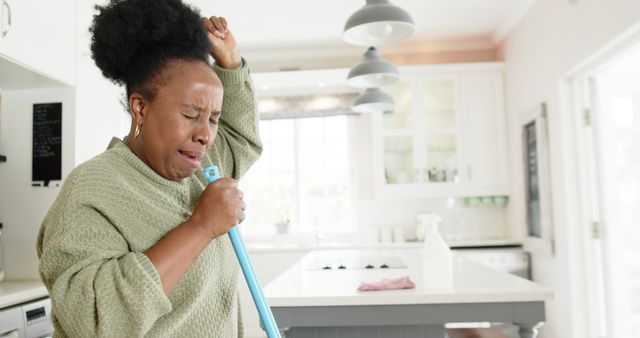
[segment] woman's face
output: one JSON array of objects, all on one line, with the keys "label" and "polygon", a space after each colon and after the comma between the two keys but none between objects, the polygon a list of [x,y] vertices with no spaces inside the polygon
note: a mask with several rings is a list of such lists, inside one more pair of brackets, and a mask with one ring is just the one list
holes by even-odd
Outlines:
[{"label": "woman's face", "polygon": [[145,99],[141,94],[133,93],[129,99],[133,115],[132,132],[140,123],[140,134],[136,137],[130,133],[129,137],[134,153],[161,176],[171,180],[178,180],[191,176],[200,168],[201,160],[213,142],[216,134],[222,105],[223,91],[222,83],[209,66],[202,62],[194,61],[171,61],[156,79],[155,94],[152,100]]}]

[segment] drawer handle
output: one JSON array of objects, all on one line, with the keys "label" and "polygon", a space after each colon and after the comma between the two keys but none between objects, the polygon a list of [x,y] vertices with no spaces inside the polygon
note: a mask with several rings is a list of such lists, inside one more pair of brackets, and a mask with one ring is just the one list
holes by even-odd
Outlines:
[{"label": "drawer handle", "polygon": [[[6,28],[3,29],[1,33],[1,37],[4,38],[8,33],[12,23],[12,18],[11,9],[7,1],[6,0],[2,0],[2,6],[6,7],[8,15],[7,25]],[[0,18],[3,20],[4,20],[4,18]]]}]

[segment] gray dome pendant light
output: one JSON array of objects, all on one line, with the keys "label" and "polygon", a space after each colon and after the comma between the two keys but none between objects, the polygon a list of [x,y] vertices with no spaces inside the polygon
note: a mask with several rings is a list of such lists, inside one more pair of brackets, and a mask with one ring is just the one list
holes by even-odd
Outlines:
[{"label": "gray dome pendant light", "polygon": [[416,28],[413,20],[409,14],[404,10],[394,5],[390,4],[388,0],[366,0],[366,4],[349,17],[345,25],[343,33],[343,39],[350,44],[364,46],[376,46],[385,44],[394,43],[407,39],[415,34]]},{"label": "gray dome pendant light", "polygon": [[389,113],[393,111],[394,107],[394,101],[392,97],[378,88],[368,88],[356,98],[351,109],[355,112],[368,114],[373,113]]},{"label": "gray dome pendant light", "polygon": [[364,55],[362,61],[351,69],[347,77],[347,84],[353,87],[360,88],[366,88],[379,87],[391,84],[395,82],[399,79],[399,71],[394,65],[382,58],[376,48],[370,47]]}]

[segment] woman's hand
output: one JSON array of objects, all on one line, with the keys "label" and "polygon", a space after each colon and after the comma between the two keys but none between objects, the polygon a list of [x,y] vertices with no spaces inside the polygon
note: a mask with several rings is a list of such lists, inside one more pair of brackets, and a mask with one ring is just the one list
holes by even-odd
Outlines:
[{"label": "woman's hand", "polygon": [[235,179],[223,178],[207,186],[203,192],[191,217],[184,223],[172,230],[156,244],[144,252],[159,273],[164,292],[168,296],[189,268],[205,248],[210,244],[212,240],[226,233],[237,224],[243,221],[245,216],[244,211],[246,206],[243,200],[243,194],[237,187],[238,183]]},{"label": "woman's hand", "polygon": [[222,178],[213,183],[208,185],[201,195],[200,199],[190,219],[193,224],[201,228],[212,239],[216,238],[226,233],[232,228],[243,221],[245,217],[244,209],[247,207],[243,200],[243,194],[237,187],[239,182],[230,178]]},{"label": "woman's hand", "polygon": [[211,16],[210,18],[203,18],[203,25],[207,33],[211,47],[210,53],[214,59],[217,65],[223,68],[230,69],[235,69],[241,65],[241,58],[239,53],[238,53],[236,40],[233,35],[228,29],[228,25],[226,19],[222,17]]}]

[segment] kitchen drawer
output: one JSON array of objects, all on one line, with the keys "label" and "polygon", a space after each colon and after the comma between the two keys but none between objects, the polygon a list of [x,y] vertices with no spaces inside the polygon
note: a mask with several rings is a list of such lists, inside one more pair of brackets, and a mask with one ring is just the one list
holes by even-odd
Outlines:
[{"label": "kitchen drawer", "polygon": [[23,313],[20,307],[14,307],[12,308],[0,310],[0,338],[7,337],[25,337],[25,331],[24,326]]}]

